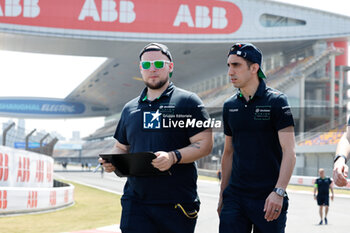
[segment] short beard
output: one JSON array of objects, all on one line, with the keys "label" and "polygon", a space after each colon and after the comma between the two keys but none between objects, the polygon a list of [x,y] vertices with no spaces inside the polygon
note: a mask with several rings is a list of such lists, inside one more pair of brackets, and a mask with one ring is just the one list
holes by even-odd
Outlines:
[{"label": "short beard", "polygon": [[145,85],[149,88],[153,90],[156,90],[161,88],[167,83],[169,79],[165,79],[167,80],[162,81],[164,80],[161,80],[158,82],[154,84],[152,84],[145,82]]}]

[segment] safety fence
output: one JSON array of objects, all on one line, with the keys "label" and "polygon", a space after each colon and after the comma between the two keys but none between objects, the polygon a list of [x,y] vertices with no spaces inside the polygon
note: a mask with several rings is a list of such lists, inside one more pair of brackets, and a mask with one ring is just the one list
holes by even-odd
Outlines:
[{"label": "safety fence", "polygon": [[29,129],[25,128],[25,122],[23,119],[19,119],[17,124],[11,120],[7,122],[2,123],[2,129],[0,129],[0,145],[35,152],[52,156],[54,147],[58,140],[56,136],[46,132],[42,130],[33,129]]}]

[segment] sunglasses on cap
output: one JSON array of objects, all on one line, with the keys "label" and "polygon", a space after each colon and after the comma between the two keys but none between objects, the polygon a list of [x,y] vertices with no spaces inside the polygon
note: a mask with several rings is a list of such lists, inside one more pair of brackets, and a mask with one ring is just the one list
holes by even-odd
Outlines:
[{"label": "sunglasses on cap", "polygon": [[140,61],[142,56],[145,52],[152,51],[160,51],[160,52],[168,57],[171,62],[172,60],[172,56],[169,50],[168,51],[168,47],[162,44],[158,43],[151,43],[147,45],[141,50],[141,51],[139,55]]},{"label": "sunglasses on cap", "polygon": [[248,49],[246,48],[250,49],[247,47],[252,47],[252,45],[250,44],[245,44],[237,43],[235,44],[231,47],[229,51],[228,56],[232,54],[237,54],[237,55],[245,58],[247,55],[247,53],[243,51]]},{"label": "sunglasses on cap", "polygon": [[165,63],[170,63],[169,61],[161,60],[158,60],[154,61],[141,61],[140,64],[142,68],[142,69],[146,70],[150,69],[152,64],[153,64],[156,69],[160,69],[164,68]]}]

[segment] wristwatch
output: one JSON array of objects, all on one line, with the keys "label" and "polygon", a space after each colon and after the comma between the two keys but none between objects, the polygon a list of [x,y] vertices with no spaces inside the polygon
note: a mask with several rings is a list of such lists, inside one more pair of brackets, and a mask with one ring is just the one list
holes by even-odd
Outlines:
[{"label": "wristwatch", "polygon": [[334,164],[340,157],[344,158],[345,162],[346,165],[347,161],[347,157],[345,155],[341,154],[337,154],[334,159]]},{"label": "wristwatch", "polygon": [[285,190],[281,188],[274,188],[274,190],[273,191],[278,195],[282,197],[284,197],[285,193]]},{"label": "wristwatch", "polygon": [[181,161],[182,157],[181,153],[177,150],[174,150],[175,155],[177,159],[176,164],[177,164]]}]

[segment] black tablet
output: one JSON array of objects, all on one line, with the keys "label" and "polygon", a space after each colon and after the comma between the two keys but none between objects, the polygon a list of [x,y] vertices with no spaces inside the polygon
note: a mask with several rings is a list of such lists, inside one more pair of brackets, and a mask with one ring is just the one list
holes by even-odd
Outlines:
[{"label": "black tablet", "polygon": [[156,154],[149,152],[139,152],[141,153],[118,154],[99,154],[100,157],[106,161],[112,163],[116,168],[115,172],[119,177],[140,176],[153,176],[166,175],[170,175],[170,171],[161,171],[156,168],[151,164],[152,160],[156,158]]}]

